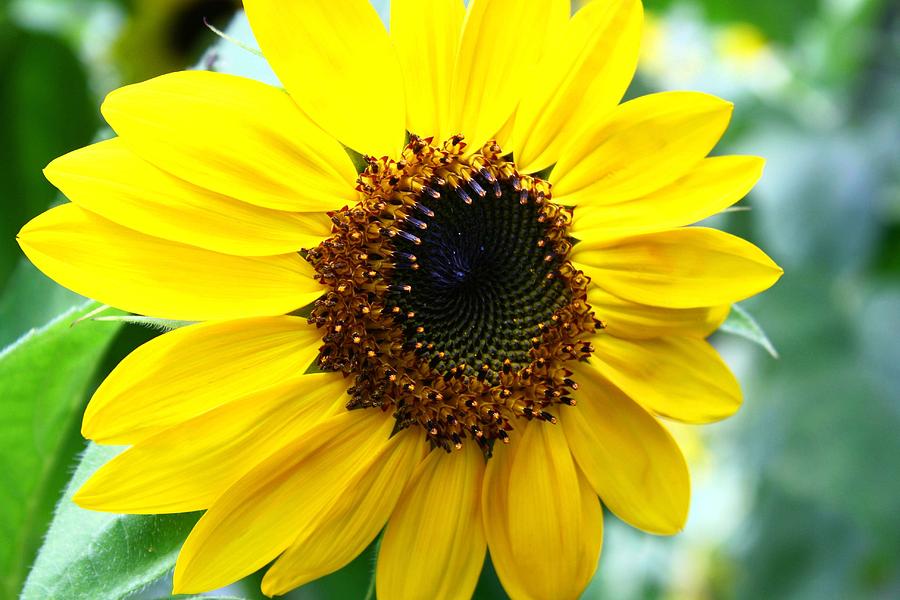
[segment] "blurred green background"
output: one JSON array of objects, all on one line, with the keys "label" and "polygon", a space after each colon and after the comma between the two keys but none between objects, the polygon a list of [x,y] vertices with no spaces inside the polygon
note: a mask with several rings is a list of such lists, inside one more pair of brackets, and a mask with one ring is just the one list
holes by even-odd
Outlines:
[{"label": "blurred green background", "polygon": [[[630,96],[666,89],[697,89],[735,101],[734,123],[716,153],[755,153],[769,159],[764,178],[738,210],[715,218],[715,225],[752,239],[784,267],[786,274],[773,290],[747,303],[781,355],[777,360],[746,340],[718,333],[714,341],[743,383],[746,401],[738,416],[705,428],[675,427],[692,467],[693,506],[685,532],[671,539],[637,533],[609,516],[600,568],[584,597],[611,599],[900,598],[900,66],[900,4],[886,0],[646,0],[647,20],[641,66]],[[24,223],[59,199],[40,171],[53,157],[108,135],[97,110],[104,95],[115,87],[195,64],[275,82],[263,60],[235,46],[221,43],[203,24],[204,17],[253,46],[238,0],[9,0],[0,5],[0,113],[0,349],[36,328],[43,328],[0,355],[0,598],[16,598],[84,444],[78,433],[80,411],[99,381],[122,356],[156,332],[123,323],[45,324],[85,301],[48,281],[23,260],[13,238]],[[372,562],[371,550],[343,571],[291,594],[296,598],[352,598],[365,596]],[[505,598],[488,564],[475,596],[479,598]],[[222,593],[239,598],[259,598],[254,578]],[[165,581],[136,593],[135,598],[168,597]],[[375,4],[386,16],[387,1]]]}]

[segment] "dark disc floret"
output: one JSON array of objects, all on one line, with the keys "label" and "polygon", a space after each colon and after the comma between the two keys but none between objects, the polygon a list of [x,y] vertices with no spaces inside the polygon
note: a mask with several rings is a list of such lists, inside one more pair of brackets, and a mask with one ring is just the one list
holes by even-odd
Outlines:
[{"label": "dark disc floret", "polygon": [[566,362],[587,359],[593,350],[588,340],[599,324],[586,300],[589,279],[568,261],[571,211],[553,203],[548,182],[519,173],[494,142],[467,156],[462,136],[452,138],[439,147],[413,136],[399,160],[369,159],[357,187],[363,198],[358,205],[332,213],[332,236],[306,254],[328,292],[314,304],[309,320],[324,332],[317,366],[353,377],[348,408],[376,407],[393,411],[399,429],[419,425],[434,444],[448,450],[474,438],[487,452],[496,438],[506,443],[517,419],[556,421],[555,406],[575,404],[571,392],[578,387]]}]

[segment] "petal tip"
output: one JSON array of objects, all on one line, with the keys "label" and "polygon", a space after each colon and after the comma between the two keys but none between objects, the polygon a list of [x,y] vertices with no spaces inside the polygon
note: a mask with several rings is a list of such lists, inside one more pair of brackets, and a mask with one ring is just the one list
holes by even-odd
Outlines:
[{"label": "petal tip", "polygon": [[16,242],[29,261],[36,266],[41,253],[34,243],[35,232],[31,226],[31,222],[25,224],[17,234],[15,238]]},{"label": "petal tip", "polygon": [[696,104],[695,109],[700,113],[706,113],[724,119],[726,123],[730,122],[734,111],[735,106],[734,102],[719,97],[715,95],[702,92],[693,92],[700,101]]},{"label": "petal tip", "polygon": [[72,498],[72,502],[82,509],[97,512],[122,513],[126,512],[136,514],[129,510],[110,502],[110,495],[102,493],[102,489],[109,484],[102,482],[96,484],[92,482],[96,479],[96,473],[78,489]]},{"label": "petal tip", "polygon": [[56,172],[58,167],[58,163],[62,157],[58,157],[49,163],[42,169],[42,173],[46,180],[52,183]]},{"label": "petal tip", "polygon": [[110,114],[115,111],[115,107],[116,103],[124,93],[127,93],[127,88],[130,86],[124,86],[111,91],[106,95],[101,103],[100,108],[101,114],[108,123],[109,121]]},{"label": "petal tip", "polygon": [[197,594],[209,591],[195,581],[189,578],[189,569],[190,564],[185,558],[184,546],[177,558],[173,576],[172,595],[189,594]]},{"label": "petal tip", "polygon": [[96,442],[98,437],[97,435],[96,428],[91,426],[86,419],[82,421],[81,434],[84,439]]},{"label": "petal tip", "polygon": [[96,406],[100,405],[93,399],[97,397],[97,391],[95,393],[85,410],[82,419],[81,429],[80,431],[83,438],[96,442],[100,436],[98,433],[97,418],[98,408],[92,408],[92,405]]},{"label": "petal tip", "polygon": [[281,589],[277,584],[273,577],[269,576],[272,574],[271,568],[265,575],[262,580],[260,587],[261,593],[267,597],[271,598],[277,595],[284,594],[285,590]]},{"label": "petal tip", "polygon": [[[131,437],[122,434],[121,428],[117,429],[114,425],[110,426],[110,421],[108,420],[104,423],[100,417],[98,411],[92,411],[86,410],[82,421],[81,434],[84,439],[89,440],[97,444],[104,445],[129,445],[136,441],[137,437]],[[141,429],[134,429],[138,431]]]},{"label": "petal tip", "polygon": [[636,528],[647,533],[658,536],[674,536],[683,532],[685,528],[687,519],[687,509],[683,516],[674,519],[644,524]]},{"label": "petal tip", "polygon": [[770,272],[769,281],[766,286],[756,293],[760,293],[772,287],[776,283],[777,283],[784,274],[784,269],[776,263],[767,255],[765,255],[768,260],[764,265]]},{"label": "petal tip", "polygon": [[88,495],[85,491],[85,489],[88,484],[87,482],[76,491],[72,498],[72,502],[78,506],[83,509],[92,510],[92,506],[88,499],[87,500]]},{"label": "petal tip", "polygon": [[[746,162],[748,166],[748,172],[752,174],[752,185],[750,189],[755,186],[762,177],[767,163],[766,159],[763,157],[750,155],[745,157]],[[748,194],[750,190],[747,191]]]},{"label": "petal tip", "polygon": [[24,249],[24,244],[27,244],[27,239],[33,231],[35,222],[39,217],[39,216],[30,220],[23,225],[22,226],[16,235],[16,240],[18,244]]}]

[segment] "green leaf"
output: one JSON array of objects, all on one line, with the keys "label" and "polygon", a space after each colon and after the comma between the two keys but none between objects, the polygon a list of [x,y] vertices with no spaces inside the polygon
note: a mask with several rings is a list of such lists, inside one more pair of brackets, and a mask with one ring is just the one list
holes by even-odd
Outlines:
[{"label": "green leaf", "polygon": [[87,299],[58,285],[44,275],[26,259],[22,257],[10,277],[6,288],[0,295],[0,348],[6,347],[34,328],[40,328],[51,320],[68,311],[84,305]]},{"label": "green leaf", "polygon": [[118,324],[85,323],[71,328],[72,322],[97,305],[90,302],[66,313],[42,327],[31,331],[0,353],[0,397],[3,403],[3,415],[0,421],[0,540],[0,597],[11,598],[16,595],[29,563],[40,542],[40,537],[49,519],[60,488],[67,478],[68,459],[75,450],[68,450],[70,440],[76,439],[78,418],[84,400],[93,381],[97,364],[106,352],[120,328]]},{"label": "green leaf", "polygon": [[[4,217],[0,220],[0,290],[12,273],[21,254],[15,239],[16,232],[29,220],[48,207],[56,195],[53,188],[44,178],[41,171],[51,159],[90,142],[99,123],[96,101],[90,93],[87,74],[74,49],[61,38],[50,34],[22,29],[4,21],[0,26],[0,114],[8,116],[0,120],[0,137],[3,141],[4,157],[0,164],[0,208]],[[48,84],[48,77],[52,77],[52,85]]]},{"label": "green leaf", "polygon": [[725,322],[720,326],[719,331],[734,334],[749,340],[757,344],[763,348],[774,358],[779,358],[779,354],[762,328],[757,322],[752,315],[736,303],[732,308]]},{"label": "green leaf", "polygon": [[45,542],[22,591],[21,600],[43,600],[49,598],[72,600],[114,599],[123,598],[162,578],[172,569],[183,542],[201,513],[166,515],[124,515],[83,510],[70,500],[79,487],[101,466],[121,451],[121,447],[110,447],[91,444],[86,451],[57,509]]}]

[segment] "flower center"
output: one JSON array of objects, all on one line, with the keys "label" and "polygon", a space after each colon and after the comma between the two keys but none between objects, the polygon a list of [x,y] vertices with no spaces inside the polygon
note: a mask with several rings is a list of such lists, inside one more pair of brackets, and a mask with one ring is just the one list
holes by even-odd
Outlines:
[{"label": "flower center", "polygon": [[566,259],[571,246],[567,234],[572,212],[551,202],[549,183],[519,173],[494,142],[466,157],[462,137],[454,137],[439,147],[413,136],[399,161],[370,159],[357,188],[364,198],[358,205],[332,213],[333,235],[306,256],[329,291],[314,306],[309,321],[324,330],[318,367],[355,377],[348,408],[378,407],[394,411],[398,429],[419,425],[434,444],[443,448],[460,447],[464,439],[475,439],[487,453],[496,438],[506,443],[517,419],[539,419],[554,422],[553,405],[574,403],[570,394],[577,387],[565,363],[589,357],[593,349],[587,340],[599,324],[585,298],[589,280]]}]

